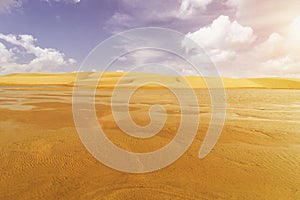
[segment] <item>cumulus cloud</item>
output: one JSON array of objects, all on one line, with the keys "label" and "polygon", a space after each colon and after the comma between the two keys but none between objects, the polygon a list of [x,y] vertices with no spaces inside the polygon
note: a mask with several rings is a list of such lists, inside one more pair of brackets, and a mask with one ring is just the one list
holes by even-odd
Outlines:
[{"label": "cumulus cloud", "polygon": [[206,50],[206,51],[211,57],[213,61],[218,62],[222,62],[228,59],[233,59],[238,51],[248,46],[255,41],[256,36],[255,36],[252,27],[246,27],[241,25],[236,21],[230,21],[229,17],[222,15],[215,19],[210,26],[203,27],[198,30],[194,32],[190,32],[185,36],[191,39],[197,43]]},{"label": "cumulus cloud", "polygon": [[253,50],[257,55],[260,60],[264,61],[270,59],[275,59],[285,56],[286,52],[289,51],[288,47],[285,43],[285,38],[281,35],[277,33],[272,33],[265,41],[255,47]]},{"label": "cumulus cloud", "polygon": [[245,25],[250,26],[255,29],[257,33],[265,36],[270,34],[273,32],[278,32],[285,28],[295,17],[299,15],[300,7],[299,0],[278,1],[266,0],[263,1],[259,0],[227,0],[226,3],[227,6],[235,9],[237,19],[241,24]]},{"label": "cumulus cloud", "polygon": [[[224,62],[218,62],[214,60],[219,70],[223,76],[240,77],[264,77],[268,76],[283,77],[300,77],[300,59],[299,55],[300,51],[299,40],[299,32],[300,30],[298,25],[300,18],[297,17],[289,22],[288,28],[280,33],[276,32],[271,33],[266,39],[257,41],[247,48],[247,47],[241,50],[236,51],[235,58],[233,59],[224,59]],[[214,58],[214,54],[210,57]]]},{"label": "cumulus cloud", "polygon": [[195,14],[196,11],[200,9],[203,10],[205,10],[210,3],[212,3],[213,0],[182,0],[181,5],[180,7],[178,16],[182,18],[187,18]]},{"label": "cumulus cloud", "polygon": [[[9,48],[2,43],[0,43],[0,74],[6,74],[14,72],[28,72],[51,71],[55,71],[61,67],[65,67],[71,65],[73,65],[76,61],[73,59],[67,59],[64,54],[57,50],[52,48],[42,48],[35,45],[37,39],[30,35],[14,35],[10,34],[8,35],[0,34],[0,39],[8,44],[14,46],[14,48]],[[18,54],[16,50],[24,49],[27,55],[35,57],[26,63],[22,63],[18,62]]]},{"label": "cumulus cloud", "polygon": [[259,71],[263,74],[267,74],[266,73],[272,76],[282,76],[291,77],[295,76],[295,77],[300,75],[299,65],[300,63],[298,59],[292,58],[290,56],[286,56],[281,58],[270,60],[268,60],[262,63],[261,63]]},{"label": "cumulus cloud", "polygon": [[0,65],[10,62],[12,62],[14,59],[14,55],[12,51],[12,50],[7,49],[5,45],[4,44],[0,42]]},{"label": "cumulus cloud", "polygon": [[300,48],[299,44],[300,40],[300,35],[299,37],[300,31],[300,16],[294,19],[290,24],[287,32],[282,34],[276,33],[272,33],[266,41],[259,45],[254,49],[254,53],[257,60],[261,61],[260,65],[261,70],[268,71],[274,75],[300,76],[300,57],[299,59]]},{"label": "cumulus cloud", "polygon": [[270,0],[263,1],[257,0],[226,0],[225,4],[230,8],[233,8],[235,12],[235,17],[238,22],[244,26],[252,27],[257,37],[256,41],[250,47],[237,52],[236,60],[218,64],[219,68],[226,74],[238,76],[240,75],[245,76],[300,76],[300,61],[299,57],[300,49],[299,45],[300,41],[300,16],[299,18],[300,5],[298,0],[278,1],[275,2]]},{"label": "cumulus cloud", "polygon": [[228,16],[220,16],[211,23],[210,25],[202,27],[196,31],[186,34],[186,37],[190,38],[203,47],[212,60],[216,65],[223,76],[240,77],[258,77],[271,76],[294,77],[300,77],[300,57],[299,59],[300,48],[299,44],[300,40],[300,16],[296,17],[286,24],[286,28],[281,30],[280,32],[271,32],[265,39],[264,36],[255,34],[253,28],[248,26],[244,26],[235,20],[231,21]]}]

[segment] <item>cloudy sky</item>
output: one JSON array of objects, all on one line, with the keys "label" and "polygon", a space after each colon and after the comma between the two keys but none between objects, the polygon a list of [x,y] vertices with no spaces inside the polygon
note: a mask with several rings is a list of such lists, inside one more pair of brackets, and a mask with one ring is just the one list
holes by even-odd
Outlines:
[{"label": "cloudy sky", "polygon": [[[202,47],[214,63],[222,76],[233,77],[263,77],[267,76],[300,77],[300,0],[277,1],[271,0],[157,0],[149,1],[131,0],[0,0],[0,74],[28,72],[67,72],[76,71],[89,52],[102,41],[119,32],[133,28],[154,26],[177,30],[196,42]],[[135,56],[135,59],[141,59],[141,56]],[[147,55],[152,55],[149,51]]]}]

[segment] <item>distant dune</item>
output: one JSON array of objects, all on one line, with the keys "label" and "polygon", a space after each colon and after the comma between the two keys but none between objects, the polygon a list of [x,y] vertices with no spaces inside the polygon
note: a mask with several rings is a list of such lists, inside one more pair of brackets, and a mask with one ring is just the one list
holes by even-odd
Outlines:
[{"label": "distant dune", "polygon": [[[126,73],[118,72],[106,72],[101,79],[100,85],[104,87],[111,87],[115,86],[118,81],[120,86],[139,86],[143,80],[147,79],[155,82],[159,82],[159,80],[166,80],[170,83],[175,87],[182,87],[181,81],[185,78],[189,81],[193,88],[207,88],[204,77],[189,76],[183,77],[170,76],[154,74],[138,73],[133,72],[128,74],[120,81],[120,78]],[[75,80],[78,74],[77,73],[61,74],[53,74],[33,73],[28,74],[13,74],[4,76],[0,76],[0,86],[28,86],[33,85],[37,86],[56,85],[73,86]],[[282,89],[300,89],[300,79],[284,78],[242,78],[238,79],[232,78],[222,78],[225,88],[231,89],[238,88],[251,88]],[[89,81],[94,80],[99,77],[100,73],[86,72],[79,73],[81,80]],[[155,85],[149,85],[146,87],[158,87]],[[205,78],[211,80],[216,78]]]}]

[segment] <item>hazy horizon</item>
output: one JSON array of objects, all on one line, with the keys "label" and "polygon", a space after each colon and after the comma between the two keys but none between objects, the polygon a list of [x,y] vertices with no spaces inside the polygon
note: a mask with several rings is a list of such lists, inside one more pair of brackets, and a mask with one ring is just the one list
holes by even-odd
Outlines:
[{"label": "hazy horizon", "polygon": [[[79,71],[65,72],[61,72],[57,71],[59,72],[23,72],[17,73],[19,72],[0,75],[0,77],[15,75],[28,75],[32,74],[51,75],[57,75],[83,73],[121,73],[119,74],[128,73],[132,73],[151,74],[160,75],[175,76],[179,76],[175,74],[169,74],[150,72],[131,71],[130,72],[124,71]],[[274,78],[283,79],[291,79],[300,80],[300,77],[296,77],[272,76],[257,76],[241,77],[237,77],[231,76],[233,77],[225,76],[220,77],[222,78],[241,79],[266,79],[270,78],[270,79]],[[183,75],[186,77],[207,77],[209,76],[193,75]]]}]

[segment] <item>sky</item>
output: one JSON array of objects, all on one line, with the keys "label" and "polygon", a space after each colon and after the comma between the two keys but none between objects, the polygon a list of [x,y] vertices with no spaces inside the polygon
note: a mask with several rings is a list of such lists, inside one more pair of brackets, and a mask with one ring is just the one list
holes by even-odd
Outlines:
[{"label": "sky", "polygon": [[[133,28],[152,27],[166,28],[178,31],[188,38],[194,41],[202,48],[212,61],[222,76],[231,77],[300,77],[300,0],[277,1],[271,0],[156,0],[149,1],[135,0],[0,0],[0,75],[14,73],[37,72],[70,72],[77,71],[89,52],[101,42],[116,34]],[[147,62],[154,53],[149,51],[130,56],[136,61],[130,64]],[[183,75],[193,75],[192,71],[186,69],[186,66],[177,64]],[[170,65],[177,65],[173,61]],[[169,63],[162,60],[163,63]]]}]

